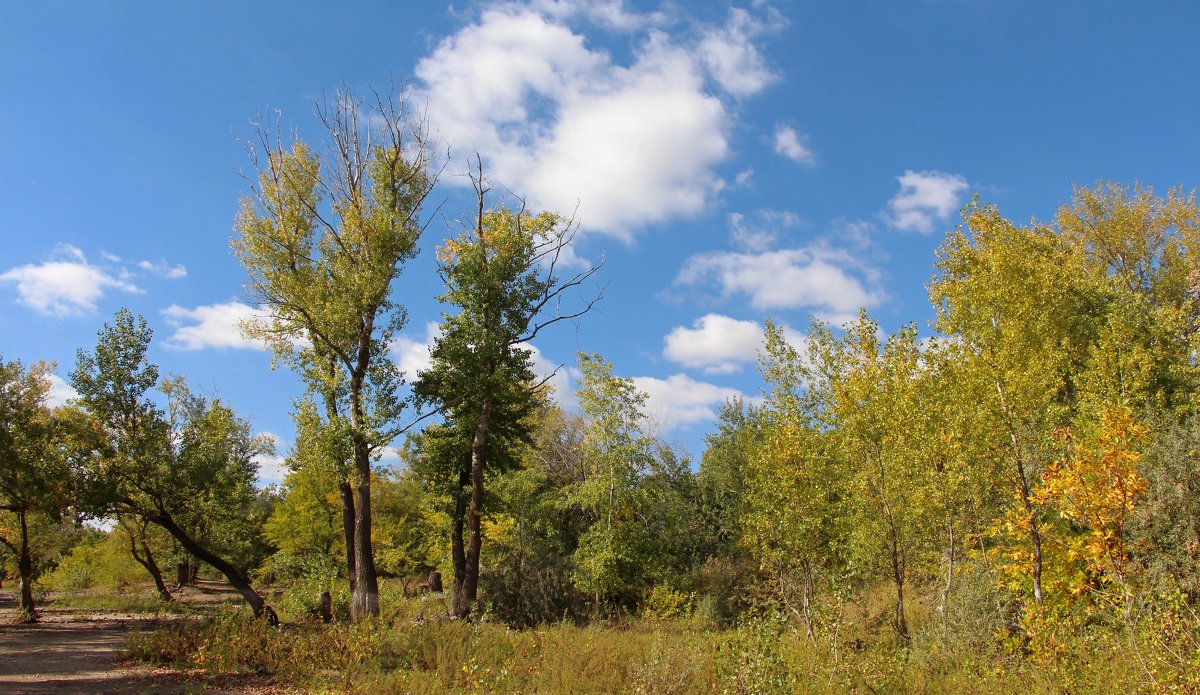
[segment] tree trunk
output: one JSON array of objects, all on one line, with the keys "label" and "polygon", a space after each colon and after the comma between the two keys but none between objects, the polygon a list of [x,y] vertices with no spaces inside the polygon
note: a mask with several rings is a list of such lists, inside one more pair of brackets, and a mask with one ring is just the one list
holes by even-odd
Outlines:
[{"label": "tree trunk", "polygon": [[1015,466],[1018,476],[1022,501],[1028,520],[1031,541],[1033,546],[1033,590],[1035,601],[1040,604],[1043,600],[1042,579],[1042,568],[1043,564],[1040,529],[1036,513],[1033,508],[1031,490],[1026,473],[1023,460],[1023,448],[1000,380],[996,379],[995,384],[1012,445]]},{"label": "tree trunk", "polygon": [[353,490],[349,481],[341,481],[339,486],[342,508],[342,520],[345,543],[346,563],[350,587],[352,595],[357,583],[355,540],[355,507]]},{"label": "tree trunk", "polygon": [[15,513],[18,519],[20,531],[20,551],[18,555],[19,589],[19,622],[27,623],[37,621],[37,615],[32,594],[33,570],[33,564],[29,546],[27,519],[25,510],[16,510]]},{"label": "tree trunk", "polygon": [[[128,526],[123,518],[118,518],[118,524],[125,533],[129,541],[131,556],[146,569],[154,581],[159,596],[165,601],[172,602],[173,598],[163,579],[162,573],[153,556],[144,536],[144,522],[141,523],[136,537],[133,529]],[[142,552],[138,550],[139,540]]]},{"label": "tree trunk", "polygon": [[144,563],[135,553],[135,558],[145,567],[154,580],[156,589],[161,599],[169,602],[174,599],[164,581],[161,570],[154,559],[153,555],[147,543],[142,539],[141,544],[145,557]]},{"label": "tree trunk", "polygon": [[252,587],[245,575],[233,565],[200,544],[174,522],[173,518],[163,511],[146,518],[155,523],[172,535],[191,555],[208,564],[221,573],[250,606],[256,616],[262,616],[265,612],[269,620],[278,623],[274,611],[267,606],[261,597]]},{"label": "tree trunk", "polygon": [[457,585],[453,603],[453,614],[461,620],[469,615],[471,605],[477,598],[481,545],[481,519],[484,501],[484,468],[486,439],[491,416],[493,400],[489,393],[484,398],[479,417],[472,440],[470,476],[471,488],[470,505],[466,515],[467,535],[467,542],[463,580],[461,587]]},{"label": "tree trunk", "polygon": [[356,578],[352,595],[351,612],[352,619],[356,621],[371,616],[378,616],[380,612],[379,606],[378,581],[374,563],[371,530],[372,521],[370,482],[371,473],[369,452],[365,441],[356,441],[354,447],[357,489],[355,491],[355,542]]},{"label": "tree trunk", "polygon": [[464,537],[465,521],[468,502],[468,497],[464,490],[470,482],[469,470],[461,470],[459,482],[455,495],[455,512],[452,525],[451,539],[452,561],[454,573],[451,599],[453,612],[455,604],[465,582],[466,568],[466,561]]}]

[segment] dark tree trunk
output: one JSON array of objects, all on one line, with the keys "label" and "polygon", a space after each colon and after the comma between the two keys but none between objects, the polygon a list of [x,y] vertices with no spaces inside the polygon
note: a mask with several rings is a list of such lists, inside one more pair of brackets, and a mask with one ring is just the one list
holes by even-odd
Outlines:
[{"label": "dark tree trunk", "polygon": [[[153,556],[144,536],[144,521],[135,537],[134,530],[127,525],[123,519],[119,519],[118,524],[122,527],[129,541],[131,554],[136,561],[146,569],[154,581],[159,596],[165,601],[172,602],[173,598],[163,579],[162,573]],[[141,552],[138,551],[140,542]]]},{"label": "dark tree trunk", "polygon": [[351,613],[353,621],[379,615],[378,581],[374,563],[371,532],[370,456],[365,442],[355,442],[355,462],[357,478],[357,488],[355,492],[355,542],[356,578],[352,595]]},{"label": "dark tree trunk", "polygon": [[20,547],[18,557],[19,589],[19,622],[34,622],[37,618],[32,592],[33,574],[33,564],[29,546],[27,519],[25,510],[16,510],[15,513],[18,519],[20,532]]},{"label": "dark tree trunk", "polygon": [[481,519],[484,501],[484,469],[486,440],[492,409],[492,398],[490,394],[485,396],[476,428],[472,439],[471,450],[470,482],[471,488],[470,505],[466,514],[467,537],[467,546],[465,552],[465,566],[461,586],[457,581],[453,604],[453,615],[461,619],[468,617],[472,603],[476,600],[479,574],[481,546]]},{"label": "dark tree trunk", "polygon": [[469,469],[460,471],[459,483],[455,495],[455,512],[452,524],[451,543],[453,571],[454,571],[452,601],[459,595],[465,582],[466,564],[464,537],[465,520],[468,501],[468,497],[465,491],[470,479]]},{"label": "dark tree trunk", "polygon": [[349,481],[342,481],[339,486],[342,508],[342,522],[345,542],[346,562],[350,587],[352,594],[356,586],[357,580],[355,542],[355,506],[353,490]]},{"label": "dark tree trunk", "polygon": [[270,621],[277,622],[274,611],[267,606],[260,595],[253,589],[246,576],[237,568],[199,543],[174,522],[173,518],[164,512],[160,512],[146,518],[161,527],[173,536],[192,555],[220,572],[250,606],[257,617],[265,614]]}]

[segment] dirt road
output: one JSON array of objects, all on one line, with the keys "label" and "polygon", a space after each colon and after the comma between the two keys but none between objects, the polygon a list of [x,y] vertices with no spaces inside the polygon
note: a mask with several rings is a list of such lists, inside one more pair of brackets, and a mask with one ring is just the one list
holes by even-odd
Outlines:
[{"label": "dirt road", "polygon": [[[272,686],[269,679],[254,676],[213,679],[199,674],[187,674],[119,661],[120,653],[126,645],[126,635],[133,630],[152,630],[168,619],[143,615],[83,611],[39,606],[39,622],[31,624],[15,624],[11,622],[16,613],[16,599],[10,591],[0,591],[0,695],[48,694],[63,695],[161,695],[179,693],[274,693],[287,691]],[[190,603],[205,603],[220,599],[227,591],[226,587],[206,586]]]}]

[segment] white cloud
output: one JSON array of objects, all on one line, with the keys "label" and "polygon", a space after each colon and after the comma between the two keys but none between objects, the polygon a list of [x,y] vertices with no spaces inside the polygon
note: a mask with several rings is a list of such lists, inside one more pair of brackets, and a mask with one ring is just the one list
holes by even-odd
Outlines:
[{"label": "white cloud", "polygon": [[38,264],[27,264],[13,268],[0,275],[0,281],[14,282],[21,302],[42,313],[57,316],[76,315],[96,309],[96,303],[109,287],[132,293],[142,293],[141,289],[119,274],[115,276],[105,269],[89,263],[81,250],[66,244],[57,246],[54,253],[55,259]]},{"label": "white cloud", "polygon": [[745,214],[735,212],[728,215],[731,242],[742,251],[758,252],[765,251],[774,246],[782,231],[792,228],[800,224],[801,220],[796,214],[786,211],[765,209],[757,211],[749,220]]},{"label": "white cloud", "polygon": [[[568,212],[576,210],[584,231],[602,232],[627,241],[644,225],[702,212],[725,184],[714,168],[729,155],[730,116],[726,103],[709,89],[708,75],[730,92],[745,95],[761,89],[767,80],[752,41],[768,23],[736,10],[724,29],[702,31],[699,38],[673,36],[660,29],[668,22],[663,15],[627,12],[622,2],[606,2],[594,7],[582,2],[545,0],[526,5],[508,4],[483,11],[477,20],[442,41],[415,69],[435,129],[460,152],[480,151],[492,179],[525,196],[532,207]],[[634,32],[635,56],[625,64],[617,64],[609,53],[589,46],[584,35],[569,28],[566,21],[582,17],[609,28]],[[707,40],[722,47],[702,58],[696,47]]]},{"label": "white cloud", "polygon": [[50,373],[47,377],[51,383],[51,387],[48,395],[47,404],[52,407],[58,407],[64,405],[70,400],[78,398],[79,394],[72,386],[56,374]]},{"label": "white cloud", "polygon": [[187,276],[187,268],[180,264],[171,265],[164,260],[154,263],[147,260],[142,260],[137,263],[137,267],[159,277],[172,280],[177,279],[181,279]]},{"label": "white cloud", "polygon": [[847,252],[817,244],[800,248],[784,249],[759,253],[715,252],[700,254],[689,258],[675,280],[675,284],[691,286],[716,282],[725,298],[738,293],[748,295],[752,306],[760,310],[810,308],[820,314],[843,314],[856,312],[861,307],[875,307],[886,295],[877,286],[877,271]]},{"label": "white cloud", "polygon": [[744,363],[754,361],[763,341],[764,329],[760,324],[754,321],[739,320],[717,314],[708,314],[696,320],[691,327],[676,327],[664,339],[663,357],[689,368],[699,368],[709,374],[730,373],[739,370]]},{"label": "white cloud", "polygon": [[790,126],[781,125],[776,128],[774,136],[774,148],[777,153],[797,163],[809,166],[816,164],[816,157],[807,144],[808,139],[806,135],[800,133]]},{"label": "white cloud", "polygon": [[649,377],[632,377],[635,387],[648,395],[646,413],[651,421],[659,423],[667,430],[715,419],[716,411],[720,404],[733,397],[745,397],[739,390],[695,380],[685,374],[677,374],[664,379]]},{"label": "white cloud", "polygon": [[697,47],[706,67],[720,86],[731,94],[741,97],[756,94],[766,87],[776,77],[769,69],[754,42],[755,38],[769,30],[781,28],[783,23],[779,13],[771,13],[770,19],[763,21],[742,8],[733,8],[726,24],[708,30]]},{"label": "white cloud", "polygon": [[896,177],[901,189],[888,203],[887,221],[892,227],[904,231],[914,231],[924,234],[933,233],[936,223],[948,219],[951,214],[960,207],[961,195],[970,186],[965,178],[959,175],[936,171],[921,171],[906,170],[902,176]]},{"label": "white cloud", "polygon": [[548,16],[561,20],[566,20],[576,17],[585,17],[600,26],[621,31],[632,31],[664,24],[668,21],[666,15],[661,12],[640,13],[627,11],[622,0],[535,0],[530,3],[531,7]]},{"label": "white cloud", "polygon": [[284,448],[282,439],[277,435],[271,432],[262,432],[258,434],[268,438],[274,443],[275,453],[257,455],[252,460],[258,468],[257,478],[259,485],[265,485],[282,482],[290,470],[286,462],[286,458],[278,452]]},{"label": "white cloud", "polygon": [[431,364],[430,350],[441,333],[439,324],[435,322],[427,322],[423,339],[418,339],[402,334],[394,339],[391,346],[391,351],[397,366],[403,373],[406,379],[411,382],[417,378],[419,372],[427,370]]},{"label": "white cloud", "polygon": [[225,348],[262,350],[266,348],[262,342],[245,337],[239,326],[239,322],[262,317],[261,313],[251,306],[235,300],[227,303],[199,306],[191,310],[174,304],[161,311],[165,318],[175,329],[167,343],[172,348],[183,350],[197,350],[207,348]]}]

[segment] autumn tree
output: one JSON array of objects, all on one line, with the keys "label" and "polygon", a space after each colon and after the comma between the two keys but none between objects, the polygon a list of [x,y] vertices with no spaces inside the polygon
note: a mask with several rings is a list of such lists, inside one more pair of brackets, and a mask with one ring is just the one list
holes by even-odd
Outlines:
[{"label": "autumn tree", "polygon": [[[768,578],[772,596],[803,621],[809,638],[816,643],[816,596],[819,584],[835,585],[846,569],[846,520],[844,510],[847,477],[843,473],[824,422],[831,400],[829,366],[815,359],[815,343],[807,340],[801,345],[779,325],[768,320],[759,357],[764,386],[764,402],[748,425],[755,431],[748,443],[745,506],[742,543]],[[827,326],[814,322],[810,335],[829,334]]]},{"label": "autumn tree", "polygon": [[338,469],[348,572],[353,592],[352,613],[355,618],[379,614],[378,582],[372,547],[371,462],[404,429],[399,422],[403,404],[397,393],[403,379],[389,356],[389,343],[406,322],[406,311],[393,298],[393,284],[404,263],[415,255],[422,227],[418,215],[437,175],[431,174],[423,127],[411,121],[401,100],[377,95],[371,107],[345,90],[317,110],[331,141],[329,155],[319,155],[297,137],[286,144],[280,134],[260,125],[258,147],[250,152],[258,175],[238,214],[232,246],[249,277],[247,291],[266,316],[243,325],[248,335],[268,342],[276,356],[299,371],[321,409],[322,426],[343,444],[327,447],[328,465]]},{"label": "autumn tree", "polygon": [[984,429],[977,434],[994,444],[993,451],[1004,452],[1013,501],[1020,508],[1019,521],[1025,532],[1025,547],[1031,569],[1029,589],[1035,602],[1043,601],[1042,514],[1033,502],[1033,490],[1044,467],[1052,459],[1052,429],[1068,424],[1079,395],[1079,375],[1084,369],[1096,328],[1097,285],[1087,282],[1079,261],[1050,226],[1035,224],[1022,228],[1003,218],[995,208],[975,203],[964,209],[964,225],[949,234],[938,251],[937,271],[929,291],[938,315],[937,328],[950,337],[949,345],[964,368],[957,371],[962,380],[954,385],[964,402],[985,407],[989,418],[979,423]]},{"label": "autumn tree", "polygon": [[169,411],[163,412],[149,396],[159,379],[157,366],[149,362],[147,354],[152,334],[144,320],[124,308],[100,332],[93,352],[79,351],[71,381],[101,437],[90,453],[77,456],[84,508],[95,516],[137,517],[164,529],[190,554],[221,572],[257,614],[274,615],[251,585],[245,569],[234,564],[197,530],[205,525],[234,524],[245,518],[254,496],[255,456],[271,452],[271,441],[251,435],[249,425],[224,404],[192,393],[180,379],[163,381]]},{"label": "autumn tree", "polygon": [[451,308],[443,314],[441,332],[431,350],[431,367],[422,373],[414,389],[419,398],[445,412],[448,426],[441,434],[461,437],[460,454],[447,450],[449,477],[457,482],[452,538],[455,573],[453,614],[465,618],[477,596],[482,538],[481,531],[489,448],[493,431],[505,431],[504,441],[527,439],[530,427],[522,421],[532,412],[544,382],[534,378],[529,342],[553,324],[582,316],[599,300],[599,296],[566,310],[561,301],[597,271],[593,266],[566,276],[560,273],[576,229],[572,221],[548,212],[534,214],[524,209],[487,208],[488,185],[483,176],[482,160],[477,156],[473,176],[477,204],[470,224],[439,248],[437,261],[446,289],[439,299]]},{"label": "autumn tree", "polygon": [[55,514],[70,502],[70,478],[60,436],[61,423],[53,417],[48,401],[52,366],[41,362],[26,368],[20,361],[6,362],[0,357],[0,541],[16,558],[19,582],[19,613],[21,622],[36,620],[32,589],[35,576],[35,564],[31,550],[30,515],[40,513]]}]

